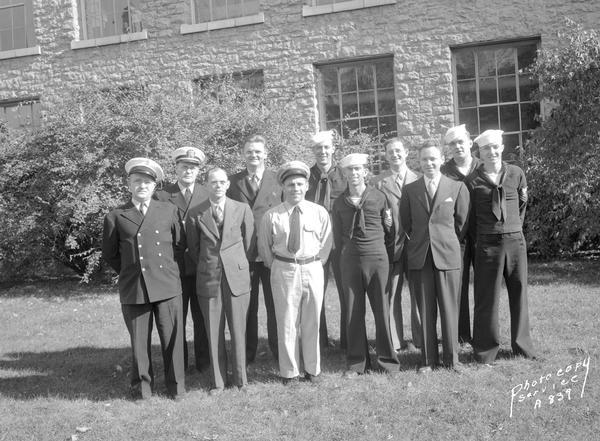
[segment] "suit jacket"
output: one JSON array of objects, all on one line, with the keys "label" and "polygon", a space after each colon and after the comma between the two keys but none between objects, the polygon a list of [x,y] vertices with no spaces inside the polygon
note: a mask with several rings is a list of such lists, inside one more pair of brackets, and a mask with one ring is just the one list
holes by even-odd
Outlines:
[{"label": "suit jacket", "polygon": [[[198,183],[194,184],[194,189],[189,205],[186,201],[179,188],[177,182],[163,186],[165,187],[155,193],[154,198],[161,201],[170,202],[177,207],[178,218],[185,232],[185,221],[188,211],[208,198],[208,193],[206,189]],[[197,267],[189,255],[189,250],[186,249],[182,256],[177,260],[181,276],[194,276]]]},{"label": "suit jacket", "polygon": [[462,261],[459,241],[465,235],[469,211],[469,194],[465,185],[461,182],[452,180],[442,175],[435,195],[430,207],[425,182],[423,177],[405,186],[400,205],[400,217],[408,238],[406,245],[408,265],[408,270],[419,270],[423,268],[427,253],[430,248],[435,267],[441,270],[453,270],[461,268]]},{"label": "suit jacket", "polygon": [[253,262],[259,260],[257,246],[257,230],[261,220],[266,211],[282,202],[282,190],[276,178],[276,173],[270,170],[265,170],[261,182],[257,195],[253,203],[247,188],[246,184],[248,173],[247,168],[229,177],[230,185],[226,195],[233,200],[245,203],[251,207],[254,218],[254,223],[255,227],[252,235],[250,248],[248,254],[249,261]]},{"label": "suit jacket", "polygon": [[[388,254],[391,262],[396,262],[400,260],[405,244],[406,235],[400,219],[400,202],[403,190],[399,188],[396,183],[393,171],[387,170],[373,179],[373,184],[386,195],[387,201],[392,213],[394,233],[394,240]],[[403,188],[408,184],[417,180],[419,175],[409,169],[407,169],[403,184]]]},{"label": "suit jacket", "polygon": [[185,247],[185,236],[182,231],[175,207],[169,203],[152,200],[144,217],[131,201],[112,210],[105,216],[102,247],[102,256],[119,275],[119,291],[121,304],[141,304],[168,299],[181,294],[182,290],[176,259],[183,254]]},{"label": "suit jacket", "polygon": [[248,205],[226,198],[223,215],[222,229],[218,228],[213,217],[210,200],[206,200],[189,211],[187,221],[187,242],[191,257],[196,263],[196,286],[198,295],[202,297],[217,297],[221,292],[221,283],[222,277],[226,278],[232,294],[238,296],[250,292],[250,277],[247,253],[250,247],[254,229],[253,215]]}]

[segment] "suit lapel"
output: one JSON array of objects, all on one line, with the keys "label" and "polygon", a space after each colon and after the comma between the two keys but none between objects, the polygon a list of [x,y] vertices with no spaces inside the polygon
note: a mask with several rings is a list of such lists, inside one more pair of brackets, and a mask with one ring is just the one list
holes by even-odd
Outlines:
[{"label": "suit lapel", "polygon": [[391,175],[384,178],[382,183],[385,188],[391,193],[399,199],[401,198],[402,194],[402,192],[400,188],[399,188],[393,175]]},{"label": "suit lapel", "polygon": [[255,200],[255,204],[258,204],[259,201],[265,199],[273,187],[276,180],[274,174],[268,170],[264,170],[263,176],[260,187]]},{"label": "suit lapel", "polygon": [[434,199],[432,203],[432,208],[431,212],[433,212],[439,205],[441,203],[446,200],[446,199],[450,194],[450,190],[448,180],[444,175],[442,175],[438,184],[437,190]]},{"label": "suit lapel", "polygon": [[428,213],[430,213],[430,209],[427,192],[425,184],[424,177],[421,177],[417,185],[417,198],[421,203],[427,212]]},{"label": "suit lapel", "polygon": [[[133,204],[130,200],[123,209],[121,215],[125,218],[139,226],[143,223],[144,218],[140,212]],[[150,209],[147,210],[150,211]]]},{"label": "suit lapel", "polygon": [[226,247],[227,243],[226,242],[230,235],[226,233],[229,232],[235,215],[235,207],[229,198],[226,198],[225,203],[224,210],[223,227],[222,231],[223,231],[221,239],[222,239],[222,247]]},{"label": "suit lapel", "polygon": [[202,205],[200,211],[201,209],[201,214],[199,220],[204,226],[206,230],[210,232],[217,240],[220,236],[217,226],[212,215],[212,211],[210,201],[206,200]]},{"label": "suit lapel", "polygon": [[247,169],[246,169],[239,173],[239,178],[235,183],[239,190],[245,197],[248,201],[252,201],[252,198],[248,191],[246,187],[246,179],[248,175],[248,173]]}]

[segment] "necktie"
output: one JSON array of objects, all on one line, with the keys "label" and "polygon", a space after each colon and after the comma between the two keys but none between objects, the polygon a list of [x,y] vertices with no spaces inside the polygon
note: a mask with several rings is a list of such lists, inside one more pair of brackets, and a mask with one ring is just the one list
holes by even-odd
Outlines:
[{"label": "necktie", "polygon": [[500,221],[502,220],[502,197],[501,193],[502,189],[501,187],[497,187],[492,190],[492,211],[497,220]]},{"label": "necktie", "polygon": [[213,205],[213,217],[218,227],[222,226],[223,220],[223,213],[221,208],[219,205],[215,205],[214,207]]},{"label": "necktie", "polygon": [[258,176],[255,174],[250,177],[250,185],[255,195],[257,193],[259,189],[258,182]]},{"label": "necktie", "polygon": [[189,188],[186,188],[184,195],[186,203],[189,204],[190,201],[192,197],[192,194]]},{"label": "necktie", "polygon": [[146,202],[142,202],[140,205],[140,211],[143,217],[145,215],[147,211],[147,207]]},{"label": "necktie", "polygon": [[395,180],[396,184],[401,191],[403,187],[403,180],[400,174],[397,174]]},{"label": "necktie", "polygon": [[427,190],[430,197],[433,200],[434,197],[436,192],[436,186],[434,181],[432,180],[430,180],[427,186]]},{"label": "necktie", "polygon": [[318,200],[318,204],[322,206],[325,206],[325,202],[327,191],[328,181],[328,177],[324,177],[320,179],[320,180],[318,188],[319,195]]},{"label": "necktie", "polygon": [[290,232],[289,234],[287,248],[290,253],[295,254],[300,248],[300,212],[299,207],[295,206],[289,220],[289,224]]}]

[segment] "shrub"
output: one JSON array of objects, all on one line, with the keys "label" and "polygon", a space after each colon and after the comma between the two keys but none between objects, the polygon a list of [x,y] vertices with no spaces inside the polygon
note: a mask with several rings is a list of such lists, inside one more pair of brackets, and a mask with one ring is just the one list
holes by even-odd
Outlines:
[{"label": "shrub", "polygon": [[565,31],[559,34],[561,46],[556,48],[545,49],[540,52],[531,72],[538,77],[542,86],[537,97],[552,104],[553,110],[536,130],[526,147],[528,179],[531,197],[527,228],[532,248],[546,256],[596,249],[600,246],[600,171],[600,118],[600,38],[596,31],[582,29],[569,20]]},{"label": "shrub", "polygon": [[300,125],[301,120],[292,107],[283,103],[269,103],[261,93],[245,91],[226,80],[193,91],[178,89],[169,90],[121,89],[94,92],[82,91],[73,93],[54,108],[43,128],[23,139],[18,148],[0,131],[3,155],[0,161],[0,190],[4,196],[0,208],[3,221],[0,227],[0,258],[3,280],[36,273],[43,256],[49,256],[73,270],[86,282],[100,271],[100,245],[103,217],[108,210],[128,199],[123,166],[133,156],[151,157],[163,165],[168,178],[173,178],[174,165],[169,153],[183,145],[195,145],[207,154],[206,168],[217,165],[231,172],[243,166],[237,148],[245,137],[256,132],[264,134],[268,141],[269,159],[274,166],[291,157],[305,157],[306,132]]}]

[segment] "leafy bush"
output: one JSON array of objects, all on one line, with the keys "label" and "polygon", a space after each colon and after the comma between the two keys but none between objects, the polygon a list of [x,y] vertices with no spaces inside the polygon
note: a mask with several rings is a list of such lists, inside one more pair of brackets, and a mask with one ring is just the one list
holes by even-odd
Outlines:
[{"label": "leafy bush", "polygon": [[3,221],[0,227],[0,263],[4,280],[33,274],[48,264],[44,258],[50,257],[72,269],[86,281],[100,272],[100,242],[103,218],[108,210],[128,199],[123,166],[130,157],[141,156],[153,158],[163,165],[168,179],[174,178],[174,165],[170,155],[173,150],[183,145],[195,145],[207,154],[207,167],[218,165],[231,172],[241,167],[242,163],[238,150],[243,139],[252,133],[263,133],[268,141],[269,159],[274,166],[291,157],[306,157],[306,131],[299,125],[302,120],[290,105],[268,102],[262,94],[239,89],[230,81],[224,80],[194,91],[177,89],[169,90],[123,89],[91,92],[82,91],[71,94],[52,110],[43,128],[20,141],[18,147],[0,131],[2,156],[0,160],[0,191],[4,197],[0,203],[0,211]]},{"label": "leafy bush", "polygon": [[598,32],[591,30],[584,30],[569,20],[565,31],[559,34],[560,47],[543,49],[530,72],[538,77],[542,86],[537,98],[548,101],[554,109],[536,130],[526,147],[528,163],[527,170],[531,199],[527,228],[532,248],[544,256],[550,256],[600,248],[600,240],[600,139],[600,38]]}]

